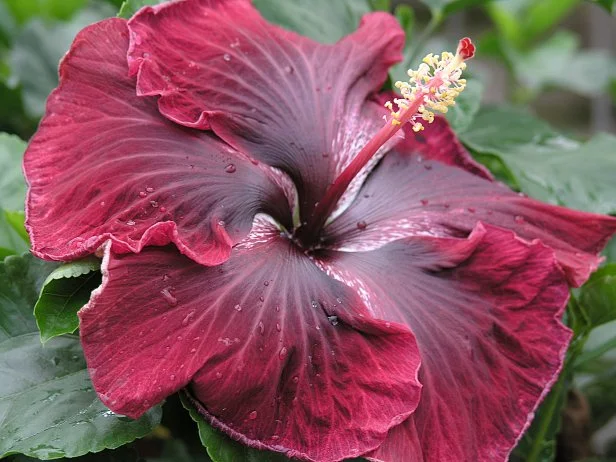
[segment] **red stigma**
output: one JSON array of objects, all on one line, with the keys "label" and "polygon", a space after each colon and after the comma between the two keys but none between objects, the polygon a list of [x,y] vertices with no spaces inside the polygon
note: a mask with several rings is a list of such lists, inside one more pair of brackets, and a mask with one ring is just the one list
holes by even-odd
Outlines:
[{"label": "red stigma", "polygon": [[466,37],[460,40],[458,46],[457,53],[465,60],[472,58],[475,54],[476,48],[472,42],[470,38]]}]

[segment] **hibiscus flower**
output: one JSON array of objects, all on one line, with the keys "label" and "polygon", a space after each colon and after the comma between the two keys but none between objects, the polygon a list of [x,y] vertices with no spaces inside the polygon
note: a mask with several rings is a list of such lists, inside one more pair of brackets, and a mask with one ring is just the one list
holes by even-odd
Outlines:
[{"label": "hibiscus flower", "polygon": [[[400,60],[405,35],[393,17],[382,12],[365,16],[358,30],[333,45],[320,44],[267,23],[247,0],[184,0],[141,9],[131,20],[109,19],[81,31],[60,66],[60,85],[48,99],[47,113],[24,156],[28,183],[27,224],[36,256],[64,262],[103,250],[103,283],[79,314],[81,338],[93,383],[102,401],[114,412],[136,417],[182,388],[210,424],[249,446],[311,461],[336,461],[356,456],[388,461],[504,461],[560,371],[571,332],[561,321],[570,285],[580,286],[600,262],[598,253],[616,229],[616,219],[543,204],[508,190],[470,157],[442,117],[433,119],[428,103],[417,105],[417,87],[401,83],[398,109],[382,107],[389,96],[379,94],[391,65]],[[463,42],[456,57],[444,57],[438,86],[429,71],[440,62],[433,56],[417,71],[431,82],[444,103],[460,82],[461,60],[472,55],[469,42]]]}]

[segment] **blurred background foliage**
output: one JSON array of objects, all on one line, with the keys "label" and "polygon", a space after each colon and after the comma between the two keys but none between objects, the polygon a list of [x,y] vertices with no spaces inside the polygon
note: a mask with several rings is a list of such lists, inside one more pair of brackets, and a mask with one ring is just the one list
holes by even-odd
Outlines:
[{"label": "blurred background foliage", "polygon": [[[616,214],[616,57],[616,0],[253,0],[262,13],[272,21],[320,41],[333,42],[356,27],[362,15],[371,10],[386,10],[395,14],[408,34],[403,62],[391,71],[391,81],[405,78],[406,68],[415,67],[426,53],[453,50],[460,36],[471,36],[478,44],[478,55],[472,64],[468,87],[448,118],[466,147],[510,187],[548,202],[599,213]],[[0,166],[0,262],[0,273],[28,260],[17,256],[28,250],[28,238],[23,227],[25,186],[21,177],[20,158],[43,113],[47,96],[57,84],[57,65],[77,32],[87,24],[118,14],[127,18],[140,7],[158,0],[0,0]],[[534,462],[564,461],[616,462],[616,241],[606,248],[604,264],[585,286],[573,292],[565,321],[576,333],[561,377],[539,410],[535,420],[512,455],[512,460]],[[98,442],[90,451],[121,445],[148,431],[148,436],[118,450],[106,450],[72,459],[82,461],[199,461],[234,462],[240,460],[258,462],[283,460],[280,456],[244,449],[210,428],[195,413],[187,414],[179,397],[172,397],[164,404],[161,424],[128,431],[129,436],[116,437],[113,444]],[[45,453],[45,435],[35,438],[31,449],[0,446],[0,458],[5,455],[18,462],[33,460],[20,453],[47,459],[70,455],[66,452]],[[71,292],[71,285],[57,283],[64,277],[86,276],[87,272],[55,275],[54,289],[77,309],[86,302]],[[34,301],[44,279],[54,268],[48,268],[27,290],[20,281],[18,296],[25,290]],[[43,290],[36,309],[53,309]],[[0,294],[11,302],[11,292]]]}]

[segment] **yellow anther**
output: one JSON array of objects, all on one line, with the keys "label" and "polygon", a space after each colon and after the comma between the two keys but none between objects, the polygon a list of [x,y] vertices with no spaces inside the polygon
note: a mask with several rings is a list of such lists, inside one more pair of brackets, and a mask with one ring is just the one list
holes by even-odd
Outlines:
[{"label": "yellow anther", "polygon": [[443,52],[439,55],[429,54],[425,56],[417,70],[408,69],[407,73],[409,80],[405,82],[401,81],[396,82],[395,86],[400,92],[402,97],[393,100],[399,110],[394,113],[392,102],[385,103],[385,107],[391,111],[393,125],[398,125],[407,121],[411,122],[413,131],[423,130],[423,126],[417,119],[432,123],[434,119],[434,110],[445,114],[449,107],[455,105],[455,99],[464,89],[466,85],[466,80],[461,78],[462,71],[466,68],[465,60],[474,56],[475,48],[470,39],[466,38],[461,40],[455,55],[449,52]]}]

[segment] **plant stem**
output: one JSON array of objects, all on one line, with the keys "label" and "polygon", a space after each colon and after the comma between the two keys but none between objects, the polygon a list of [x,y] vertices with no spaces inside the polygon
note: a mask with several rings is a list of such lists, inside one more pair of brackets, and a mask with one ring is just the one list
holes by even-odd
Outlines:
[{"label": "plant stem", "polygon": [[554,418],[554,414],[558,408],[558,404],[565,387],[565,374],[563,369],[558,380],[554,386],[543,404],[543,411],[540,416],[539,427],[532,444],[531,449],[527,457],[526,462],[540,462],[540,455],[545,438],[551,424]]},{"label": "plant stem", "polygon": [[434,32],[437,27],[442,23],[443,17],[441,10],[436,9],[431,11],[431,19],[411,48],[409,60],[407,64],[412,67],[415,60],[417,59],[420,52],[424,46],[427,40]]}]

